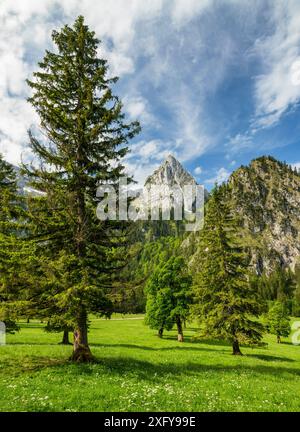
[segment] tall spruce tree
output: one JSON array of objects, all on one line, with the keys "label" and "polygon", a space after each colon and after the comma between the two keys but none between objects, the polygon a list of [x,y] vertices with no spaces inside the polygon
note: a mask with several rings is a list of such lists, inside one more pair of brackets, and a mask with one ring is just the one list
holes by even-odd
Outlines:
[{"label": "tall spruce tree", "polygon": [[206,208],[204,227],[201,233],[201,265],[195,278],[194,286],[195,298],[195,314],[201,320],[205,334],[214,337],[226,339],[232,344],[234,355],[241,355],[240,343],[256,343],[262,339],[263,325],[253,318],[260,314],[261,306],[256,291],[249,282],[247,271],[247,259],[237,240],[237,235],[239,231],[238,221],[233,217],[228,198],[228,186],[223,185],[214,189]]},{"label": "tall spruce tree", "polygon": [[[108,66],[106,60],[97,57],[99,41],[84,23],[84,18],[80,15],[72,27],[66,25],[59,31],[53,31],[52,36],[57,52],[46,51],[44,58],[39,64],[40,69],[28,83],[32,90],[32,96],[28,99],[40,117],[41,135],[29,133],[32,151],[40,161],[39,166],[24,167],[33,187],[42,192],[44,196],[30,197],[28,204],[32,233],[39,247],[39,254],[59,263],[60,269],[55,276],[55,281],[48,293],[56,300],[58,306],[66,312],[65,317],[74,322],[74,347],[71,359],[75,361],[90,361],[92,356],[88,343],[88,313],[93,312],[108,315],[112,312],[108,295],[111,284],[110,276],[122,263],[121,254],[117,252],[124,244],[124,223],[117,221],[100,221],[96,216],[96,208],[99,201],[96,196],[97,186],[104,183],[115,184],[124,173],[124,167],[121,162],[128,150],[127,143],[141,130],[138,122],[126,123],[120,100],[112,92],[111,87],[118,79],[108,77]],[[44,299],[48,295],[43,291]]]}]

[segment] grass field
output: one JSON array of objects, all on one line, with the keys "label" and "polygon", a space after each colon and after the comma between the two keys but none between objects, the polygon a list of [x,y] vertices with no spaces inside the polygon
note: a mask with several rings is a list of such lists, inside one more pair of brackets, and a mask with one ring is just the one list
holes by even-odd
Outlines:
[{"label": "grass field", "polygon": [[69,363],[67,359],[72,349],[58,344],[61,334],[50,334],[43,331],[43,325],[37,322],[21,323],[21,332],[7,337],[7,345],[0,347],[0,411],[300,411],[300,346],[293,346],[288,338],[279,346],[275,336],[266,336],[267,348],[243,348],[244,357],[231,356],[231,348],[223,343],[195,340],[196,328],[192,325],[186,329],[186,342],[180,345],[176,340],[175,331],[168,332],[162,341],[143,324],[142,317],[111,320],[93,319],[91,323],[90,340],[92,350],[97,359],[97,363],[80,365]]}]

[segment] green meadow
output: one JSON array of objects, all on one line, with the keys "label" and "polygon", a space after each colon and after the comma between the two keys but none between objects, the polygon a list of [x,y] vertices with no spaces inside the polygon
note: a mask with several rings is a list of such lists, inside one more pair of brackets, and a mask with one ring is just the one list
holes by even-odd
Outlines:
[{"label": "green meadow", "polygon": [[142,316],[115,316],[110,320],[92,318],[89,336],[92,350],[97,362],[89,364],[74,364],[67,360],[73,347],[60,345],[61,334],[47,333],[43,330],[44,324],[34,321],[28,323],[20,322],[21,332],[7,336],[7,346],[0,346],[0,411],[300,411],[300,346],[293,346],[290,339],[283,339],[283,344],[277,344],[275,336],[268,335],[263,339],[269,345],[259,348],[241,347],[245,356],[231,356],[231,347],[222,342],[198,339],[196,326],[190,323],[185,330],[185,342],[181,344],[176,341],[175,331],[166,332],[164,339],[159,339],[154,332],[144,325]]}]

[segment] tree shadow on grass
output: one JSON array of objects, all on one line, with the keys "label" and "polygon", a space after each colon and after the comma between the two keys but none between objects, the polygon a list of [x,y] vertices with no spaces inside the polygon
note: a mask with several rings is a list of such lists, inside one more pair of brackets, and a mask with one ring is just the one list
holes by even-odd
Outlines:
[{"label": "tree shadow on grass", "polygon": [[[202,347],[196,347],[186,346],[185,346],[184,342],[183,344],[178,342],[178,346],[155,347],[151,347],[147,346],[131,344],[104,344],[106,343],[99,344],[95,343],[95,344],[91,343],[90,346],[93,347],[97,347],[102,348],[100,347],[111,348],[122,348],[137,349],[155,352],[156,351],[174,351],[178,350],[183,351],[206,351],[210,352],[214,351],[215,352],[216,350],[212,348]],[[218,353],[223,353],[228,352],[227,350],[218,350]]]},{"label": "tree shadow on grass", "polygon": [[[213,365],[193,362],[188,361],[180,364],[172,362],[164,363],[154,363],[144,360],[140,360],[130,357],[114,357],[96,358],[93,363],[81,364],[72,363],[67,359],[57,359],[38,356],[26,356],[18,360],[10,358],[0,363],[2,368],[11,375],[20,375],[26,372],[38,372],[44,369],[51,369],[63,376],[71,371],[74,375],[78,374],[91,376],[98,372],[98,376],[102,374],[119,376],[126,380],[126,375],[139,380],[143,380],[152,383],[157,379],[166,378],[171,381],[176,379],[177,383],[181,378],[194,377],[207,379],[212,374],[218,373],[225,374],[233,374],[238,380],[241,373],[249,373],[248,377],[251,379],[251,374],[259,374],[263,377],[267,375],[277,377],[282,373],[286,374],[290,373],[290,378],[285,375],[285,379],[295,380],[295,376],[300,377],[300,370],[282,366],[268,365],[251,365],[243,363],[243,358],[247,359],[248,356],[238,358],[239,363],[231,365],[217,364]],[[291,361],[292,360],[271,356],[269,360],[266,355],[263,360]]]},{"label": "tree shadow on grass", "polygon": [[285,357],[281,357],[264,354],[247,354],[246,357],[256,358],[260,360],[267,361],[271,361],[288,362],[295,362],[295,360],[290,358]]},{"label": "tree shadow on grass", "polygon": [[89,344],[91,348],[95,347],[100,348],[128,348],[145,350],[150,351],[157,351],[157,348],[152,348],[154,347],[140,345],[130,344],[121,344],[123,343],[117,344],[98,343],[91,343]]},{"label": "tree shadow on grass", "polygon": [[262,377],[268,375],[279,377],[281,373],[291,373],[290,379],[294,380],[295,376],[300,376],[300,370],[289,368],[275,366],[257,365],[253,366],[247,365],[241,363],[236,365],[215,365],[187,362],[183,364],[165,363],[167,364],[156,364],[140,360],[125,358],[109,358],[98,360],[97,363],[112,374],[121,375],[125,380],[126,374],[135,375],[138,379],[153,382],[154,377],[163,378],[167,376],[177,380],[181,377],[192,376],[198,376],[201,380],[201,374],[206,379],[211,374],[217,373],[226,374],[234,374],[238,379],[240,373],[249,373],[249,380],[251,373],[260,374]]},{"label": "tree shadow on grass", "polygon": [[[193,344],[221,346],[231,346],[230,343],[226,342],[227,341],[221,340],[209,339],[195,336],[185,335],[184,338],[185,342]],[[162,339],[167,340],[171,340],[176,341],[177,337],[177,336],[174,337],[170,336],[166,336]]]},{"label": "tree shadow on grass", "polygon": [[44,356],[36,356],[32,355],[32,356],[27,355],[20,358],[11,358],[1,359],[0,364],[0,371],[5,368],[5,372],[10,374],[10,376],[17,375],[21,374],[25,372],[32,372],[41,370],[50,367],[59,367],[68,363],[66,360],[67,359],[51,358]]},{"label": "tree shadow on grass", "polygon": [[[165,337],[162,339],[156,339],[159,341],[170,341],[174,342],[174,346],[164,346],[166,347],[159,346],[155,347],[151,346],[146,346],[138,344],[126,344],[118,343],[114,344],[100,343],[90,343],[90,345],[95,347],[126,348],[138,349],[152,351],[170,351],[174,350],[201,351],[212,351],[216,352],[215,347],[220,347],[229,348],[224,350],[218,349],[217,352],[219,353],[223,352],[228,353],[228,350],[231,350],[231,344],[225,341],[220,340],[202,339],[188,339],[188,337],[185,337],[185,342],[181,343],[172,337]],[[260,346],[256,348],[267,350],[267,346]],[[251,347],[241,344],[241,348],[251,348]]]},{"label": "tree shadow on grass", "polygon": [[[168,363],[159,364],[137,359],[121,357],[108,357],[101,359],[97,359],[95,363],[107,373],[111,375],[119,375],[126,379],[126,374],[130,374],[130,377],[134,376],[139,380],[143,380],[151,382],[156,378],[164,378],[168,375],[168,378],[177,380],[181,377],[194,376],[201,378],[201,374],[206,379],[211,374],[220,372],[221,374],[232,373],[238,378],[240,373],[258,373],[264,376],[269,375],[278,377],[282,373],[291,373],[290,380],[295,379],[295,375],[300,376],[300,370],[289,368],[275,366],[259,365],[252,366],[243,364],[242,361],[238,364],[232,365],[226,365],[218,364],[214,365],[191,362],[186,362],[182,364],[177,364],[172,362]],[[95,369],[89,365],[76,365],[81,373],[90,375],[94,373]]]}]

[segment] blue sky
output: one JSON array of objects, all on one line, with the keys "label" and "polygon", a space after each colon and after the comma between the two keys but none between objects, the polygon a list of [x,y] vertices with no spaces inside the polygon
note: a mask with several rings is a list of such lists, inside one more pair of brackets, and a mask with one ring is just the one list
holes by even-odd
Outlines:
[{"label": "blue sky", "polygon": [[131,152],[126,159],[126,167],[141,183],[169,153],[175,155],[199,182],[210,188],[215,181],[224,181],[234,169],[265,153],[300,167],[299,101],[300,97],[300,2],[285,0],[270,1],[266,0],[100,0],[96,2],[87,0],[1,0],[0,8],[0,150],[8,160],[16,164],[31,157],[27,144],[26,130],[39,121],[26,101],[29,92],[24,80],[31,75],[46,48],[53,48],[50,35],[53,28],[59,28],[66,23],[71,24],[79,14],[84,14],[87,22],[102,41],[98,54],[108,59],[112,74],[121,77],[114,91],[122,98],[128,118],[139,119],[142,125],[142,132],[131,145]]}]

